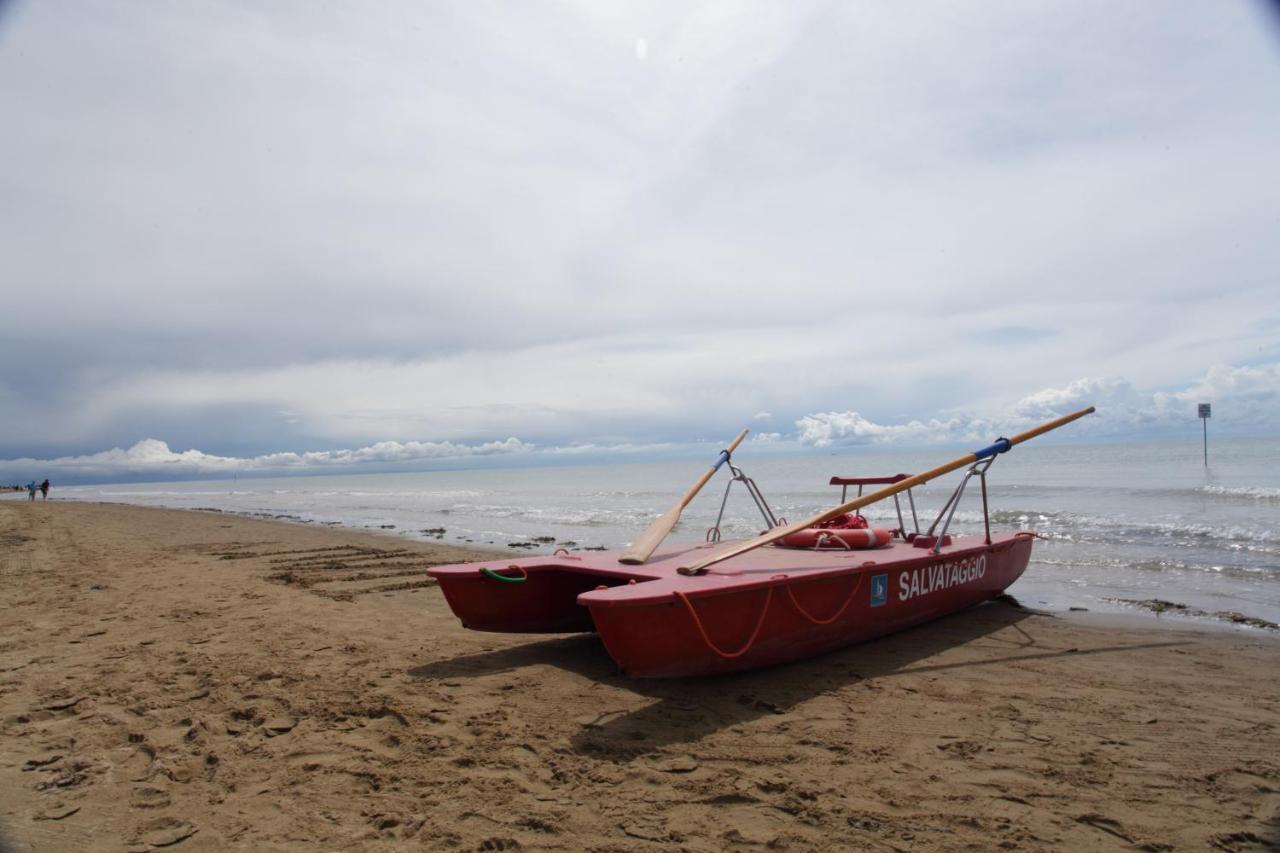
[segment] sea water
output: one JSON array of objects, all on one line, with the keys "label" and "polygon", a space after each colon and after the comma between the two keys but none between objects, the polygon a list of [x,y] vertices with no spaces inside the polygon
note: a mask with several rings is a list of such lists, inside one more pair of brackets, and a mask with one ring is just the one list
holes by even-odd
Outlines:
[{"label": "sea water", "polygon": [[[1125,610],[1122,600],[1162,598],[1210,612],[1231,611],[1280,623],[1280,439],[1235,439],[1214,441],[1206,467],[1199,440],[1096,445],[1025,444],[998,459],[987,474],[992,530],[1033,530],[1040,534],[1027,573],[1009,591],[1028,605],[1051,609]],[[58,487],[57,498],[207,509],[307,523],[376,529],[394,536],[503,550],[512,554],[549,553],[556,548],[624,547],[684,494],[712,459],[654,462],[186,482]],[[841,489],[827,485],[831,476],[873,476],[924,471],[961,454],[965,448],[888,452],[872,448],[767,456],[746,446],[732,460],[757,484],[776,516],[795,521],[837,504]],[[724,467],[685,511],[669,542],[701,542],[719,515],[730,471]],[[719,528],[724,539],[755,535],[766,525],[741,483],[733,483]],[[930,524],[963,475],[955,471],[914,491],[922,529]],[[981,493],[976,480],[967,488],[951,532],[976,533],[982,531]],[[863,510],[877,527],[898,525],[892,500]],[[910,507],[902,501],[910,530]]]}]

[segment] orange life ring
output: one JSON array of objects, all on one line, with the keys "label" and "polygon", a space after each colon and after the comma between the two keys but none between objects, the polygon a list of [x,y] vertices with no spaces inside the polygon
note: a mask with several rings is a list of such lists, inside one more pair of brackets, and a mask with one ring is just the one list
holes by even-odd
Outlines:
[{"label": "orange life ring", "polygon": [[822,525],[803,529],[780,539],[774,544],[790,548],[818,550],[861,550],[881,547],[890,543],[894,532],[887,529],[866,527],[865,519],[860,516],[850,516],[845,519],[838,519],[833,522],[826,522]]}]

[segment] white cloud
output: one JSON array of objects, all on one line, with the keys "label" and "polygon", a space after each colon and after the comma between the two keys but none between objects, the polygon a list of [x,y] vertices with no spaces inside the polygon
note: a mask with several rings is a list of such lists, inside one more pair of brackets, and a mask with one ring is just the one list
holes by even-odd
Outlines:
[{"label": "white cloud", "polygon": [[1087,428],[1100,433],[1150,433],[1185,429],[1197,421],[1197,403],[1214,404],[1214,418],[1222,427],[1272,433],[1280,421],[1280,362],[1262,365],[1234,367],[1221,365],[1210,368],[1203,377],[1180,390],[1141,391],[1125,379],[1117,377],[1080,379],[1061,389],[1050,389],[1028,396],[1015,406],[1015,414],[1024,422],[1043,420],[1091,403],[1098,407],[1098,415]]},{"label": "white cloud", "polygon": [[[982,411],[947,411],[929,419],[881,424],[856,411],[831,411],[808,414],[795,421],[796,433],[770,432],[752,433],[749,444],[776,452],[803,448],[860,445],[921,445],[984,442],[1001,435],[1011,435],[1058,416],[1094,404],[1098,412],[1072,426],[1078,434],[1095,437],[1194,433],[1197,403],[1212,402],[1217,427],[1243,433],[1273,433],[1280,420],[1280,363],[1237,367],[1215,366],[1197,381],[1179,390],[1142,391],[1122,377],[1088,377],[1032,393],[1011,403]],[[91,454],[44,459],[23,458],[0,460],[0,482],[40,478],[102,479],[150,477],[169,479],[239,473],[276,474],[325,471],[342,472],[404,468],[452,460],[506,457],[536,459],[644,457],[692,450],[690,442],[576,442],[558,445],[540,445],[514,437],[478,443],[385,440],[350,449],[270,453],[244,457],[218,455],[197,450],[173,451],[167,442],[149,437],[126,449],[118,448]]]},{"label": "white cloud", "polygon": [[946,421],[932,420],[925,422],[914,420],[905,424],[887,425],[872,422],[855,411],[818,413],[804,416],[796,422],[800,443],[817,447],[826,447],[836,444],[900,443],[950,441],[964,436],[971,423],[965,418],[953,418]]},{"label": "white cloud", "polygon": [[1214,417],[1229,423],[1242,423],[1259,427],[1268,426],[1274,429],[1280,420],[1280,362],[1240,367],[1216,366],[1201,380],[1180,392],[1155,394],[1153,402],[1157,411],[1168,417],[1181,417],[1199,403],[1206,402],[1215,404]]},{"label": "white cloud", "polygon": [[1129,381],[1118,377],[1084,378],[1073,381],[1063,388],[1046,389],[1029,395],[1016,403],[1012,411],[1015,417],[1039,422],[1088,405],[1094,405],[1105,411],[1134,411],[1142,405],[1142,397]]},{"label": "white cloud", "polygon": [[616,444],[576,443],[571,445],[540,448],[539,453],[549,457],[632,456],[640,457],[672,450],[675,446],[667,443],[639,444]]},{"label": "white cloud", "polygon": [[281,452],[242,458],[209,454],[195,449],[174,452],[166,442],[152,438],[142,440],[127,449],[117,448],[92,454],[43,460],[26,458],[0,461],[0,480],[34,476],[33,471],[48,477],[99,478],[153,476],[159,479],[170,479],[218,474],[314,472],[318,470],[359,470],[376,464],[403,463],[527,453],[534,452],[534,445],[512,438],[473,446],[443,442],[403,442],[387,441],[360,448],[323,451]]},{"label": "white cloud", "polygon": [[1049,388],[1027,395],[1006,410],[979,415],[961,411],[946,418],[895,424],[875,423],[855,411],[815,413],[796,420],[799,442],[812,447],[866,444],[917,444],[980,441],[996,437],[997,433],[1011,434],[1093,404],[1097,412],[1077,423],[1076,429],[1093,436],[1145,434],[1184,433],[1197,422],[1197,403],[1208,402],[1214,404],[1214,417],[1221,426],[1238,431],[1274,433],[1280,420],[1280,363],[1256,366],[1232,367],[1220,366],[1209,369],[1204,378],[1179,391],[1141,391],[1122,377],[1080,378],[1060,388]]}]

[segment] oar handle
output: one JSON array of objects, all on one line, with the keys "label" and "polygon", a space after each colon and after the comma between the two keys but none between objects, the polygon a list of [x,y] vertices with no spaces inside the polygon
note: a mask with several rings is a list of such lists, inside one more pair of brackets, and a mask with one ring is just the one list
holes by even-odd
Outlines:
[{"label": "oar handle", "polygon": [[1015,445],[1057,428],[1095,411],[1093,405],[1083,409],[1050,421],[1008,439],[1000,439],[991,445],[925,472],[916,475],[798,522],[774,528],[755,538],[730,545],[689,566],[678,569],[681,574],[700,574],[709,566],[778,540],[799,531],[887,498],[979,460],[1006,451]]},{"label": "oar handle", "polygon": [[687,506],[711,477],[717,472],[719,468],[729,460],[732,453],[742,441],[750,430],[744,428],[725,450],[722,450],[716,462],[711,466],[685,495],[679,505],[681,509]]},{"label": "oar handle", "polygon": [[1095,406],[1089,406],[1075,412],[1047,422],[1017,435],[1009,440],[1010,445],[1015,445],[1060,427],[1095,411]]}]

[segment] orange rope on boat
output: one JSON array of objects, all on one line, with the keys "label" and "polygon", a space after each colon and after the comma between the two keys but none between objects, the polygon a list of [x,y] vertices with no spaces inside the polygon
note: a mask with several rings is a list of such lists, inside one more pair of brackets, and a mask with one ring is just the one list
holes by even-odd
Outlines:
[{"label": "orange rope on boat", "polygon": [[683,602],[693,620],[694,624],[707,647],[723,659],[734,659],[746,653],[754,643],[762,627],[772,599],[773,588],[769,587],[766,592],[765,601],[758,620],[750,636],[742,648],[734,652],[728,653],[717,647],[708,635],[690,600],[683,592],[674,591],[674,595]]},{"label": "orange rope on boat", "polygon": [[821,620],[811,615],[798,602],[790,585],[786,586],[786,590],[791,603],[800,614],[814,624],[819,625],[828,625],[833,623],[843,614],[850,604],[860,586],[863,574],[855,575],[855,581],[847,597],[843,603],[829,619]]}]

